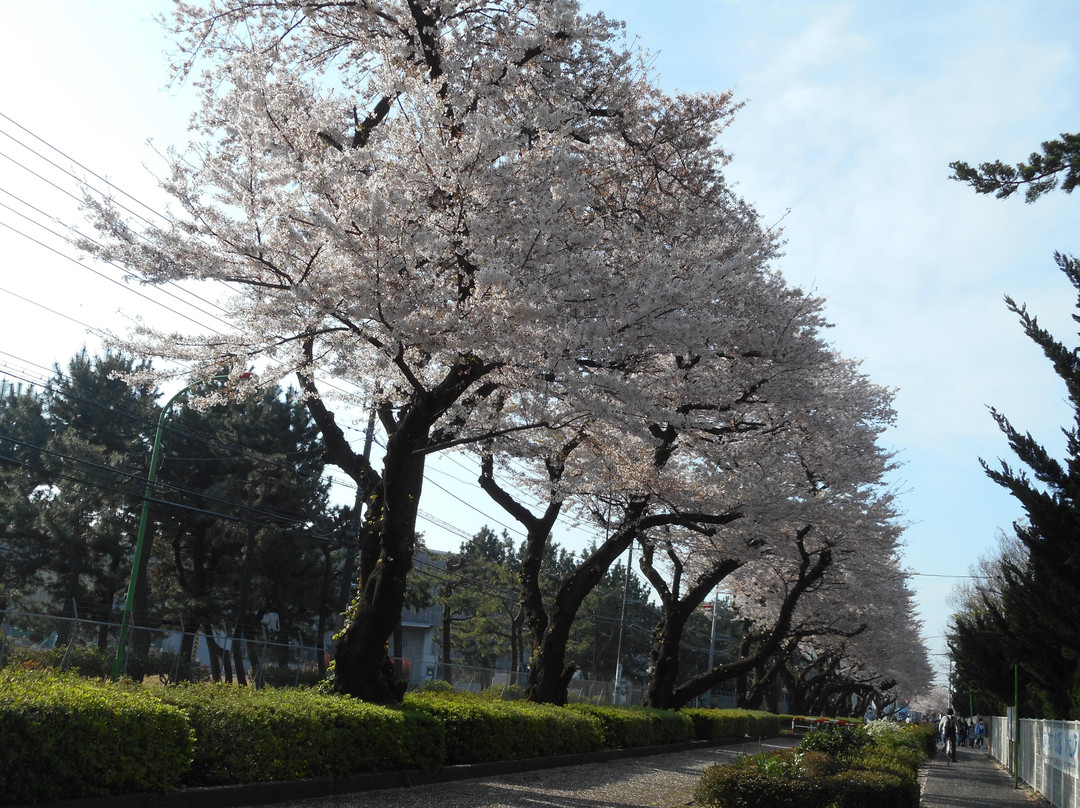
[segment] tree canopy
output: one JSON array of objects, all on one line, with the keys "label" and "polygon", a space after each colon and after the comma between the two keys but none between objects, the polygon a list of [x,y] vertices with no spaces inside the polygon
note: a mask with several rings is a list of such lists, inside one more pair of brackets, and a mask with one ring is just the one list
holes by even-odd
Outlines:
[{"label": "tree canopy", "polygon": [[[378,702],[399,698],[385,643],[401,612],[416,542],[415,526],[427,456],[454,447],[472,447],[496,469],[504,458],[526,463],[553,520],[564,504],[587,516],[603,498],[618,503],[610,536],[569,578],[550,615],[534,607],[527,619],[538,649],[550,624],[561,656],[580,604],[628,545],[664,523],[707,532],[741,515],[740,508],[790,501],[796,466],[780,462],[798,447],[812,470],[831,456],[855,477],[891,415],[888,392],[872,386],[822,340],[821,302],[789,287],[771,266],[780,240],[726,182],[720,136],[738,109],[730,93],[669,96],[657,87],[644,52],[626,44],[621,24],[565,0],[426,3],[415,0],[322,4],[275,1],[179,5],[170,23],[180,48],[179,77],[197,76],[203,99],[192,125],[193,147],[173,154],[165,186],[179,206],[170,228],[137,232],[109,202],[88,202],[103,239],[83,247],[153,283],[214,280],[229,287],[230,334],[172,335],[145,327],[126,340],[130,348],[190,363],[194,379],[253,362],[262,380],[234,378],[237,392],[295,374],[330,461],[351,476],[364,494],[356,595],[336,647],[336,687]],[[342,426],[358,406],[376,411],[386,441],[379,459],[356,450]],[[535,544],[522,561],[528,583],[547,537],[541,521],[528,529]],[[561,667],[536,692],[542,700],[556,700],[567,670]],[[833,436],[813,447],[818,428]]]},{"label": "tree canopy", "polygon": [[[1067,346],[1043,326],[1027,307],[1006,295],[1006,306],[1018,319],[1024,332],[1042,351],[1063,383],[1074,413],[1073,423],[1064,429],[1065,457],[1058,459],[1029,432],[1016,427],[1005,414],[994,407],[990,412],[1020,465],[1001,460],[997,466],[979,459],[986,474],[1015,498],[1025,515],[1013,525],[1014,539],[1004,543],[995,557],[984,560],[980,571],[984,584],[964,589],[948,631],[949,644],[957,665],[955,686],[978,696],[992,709],[1011,702],[1008,665],[1023,668],[1024,713],[1055,719],[1080,717],[1080,577],[1080,500],[1080,348]],[[1028,203],[1057,187],[1070,194],[1080,181],[1080,134],[1062,134],[1061,139],[1042,143],[1042,152],[1013,167],[994,161],[974,169],[962,162],[951,163],[956,179],[970,182],[978,193],[993,193],[1004,199],[1025,185]],[[1080,311],[1080,263],[1072,256],[1055,252],[1055,263],[1078,294],[1077,307]]]},{"label": "tree canopy", "polygon": [[998,160],[982,163],[976,168],[963,161],[953,161],[950,165],[954,172],[951,179],[969,183],[978,194],[993,194],[1000,199],[1007,198],[1023,188],[1026,202],[1033,202],[1044,194],[1058,187],[1068,194],[1080,183],[1080,134],[1063,134],[1058,139],[1042,142],[1040,152],[1033,152],[1026,162],[1010,165]]}]

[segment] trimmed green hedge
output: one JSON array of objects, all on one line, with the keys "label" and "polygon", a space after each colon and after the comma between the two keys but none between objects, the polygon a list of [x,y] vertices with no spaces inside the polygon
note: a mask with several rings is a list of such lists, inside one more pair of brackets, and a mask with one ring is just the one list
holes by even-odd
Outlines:
[{"label": "trimmed green hedge", "polygon": [[[197,786],[343,776],[364,773],[563,755],[733,737],[776,735],[781,721],[775,716],[743,710],[664,711],[639,707],[605,707],[581,704],[559,707],[457,693],[414,693],[399,707],[384,707],[318,691],[197,684],[163,688],[89,680],[76,675],[10,668],[0,672],[0,742],[5,764],[0,773],[0,803],[39,801]],[[869,760],[884,775],[903,777],[895,766]],[[859,776],[843,787],[855,794],[867,778]],[[838,772],[821,765],[818,780]]]},{"label": "trimmed green hedge", "polygon": [[599,719],[573,710],[548,705],[477,698],[469,694],[407,694],[405,704],[416,709],[429,713],[446,727],[446,763],[451,765],[527,758],[598,751],[603,747],[603,728]]},{"label": "trimmed green hedge", "polygon": [[642,707],[610,706],[600,706],[581,703],[568,705],[566,709],[592,716],[599,720],[603,728],[603,744],[605,748],[624,749],[655,745],[678,743],[694,740],[695,736],[694,724],[690,717],[681,713]]},{"label": "trimmed green hedge", "polygon": [[923,730],[895,724],[867,729],[833,725],[807,733],[797,749],[745,757],[735,762],[711,767],[704,772],[694,795],[698,805],[722,808],[883,808],[917,808],[919,803],[918,768],[923,757]]},{"label": "trimmed green hedge", "polygon": [[186,783],[203,785],[342,776],[360,773],[439,766],[444,756],[444,729],[432,716],[414,709],[383,707],[344,697],[301,690],[254,689],[225,685],[204,684],[162,689],[157,696],[163,701],[179,708],[188,716],[197,738],[194,760]]},{"label": "trimmed green hedge", "polygon": [[779,716],[764,712],[740,709],[694,709],[683,709],[681,713],[691,718],[694,725],[695,737],[700,740],[715,741],[749,736],[755,738],[774,737],[780,734],[783,722]]},{"label": "trimmed green hedge", "polygon": [[0,672],[0,748],[3,752],[3,765],[0,769],[0,802],[22,803],[133,792],[170,790],[178,786],[192,759],[194,740],[189,724],[180,709],[164,704],[139,687],[114,685],[62,673],[28,672],[6,669]]},{"label": "trimmed green hedge", "polygon": [[825,788],[821,779],[795,776],[792,755],[758,755],[741,758],[733,763],[711,766],[705,770],[694,792],[695,804],[712,808],[813,808],[823,804]]}]

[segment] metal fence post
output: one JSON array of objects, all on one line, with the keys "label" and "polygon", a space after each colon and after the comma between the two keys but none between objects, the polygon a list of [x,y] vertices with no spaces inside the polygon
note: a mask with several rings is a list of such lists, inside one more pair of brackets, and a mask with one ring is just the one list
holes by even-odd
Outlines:
[{"label": "metal fence post", "polygon": [[72,603],[74,615],[74,625],[70,634],[64,656],[61,663],[61,669],[65,671],[69,670],[70,664],[70,659],[75,640],[77,636],[79,627],[79,617],[76,599],[72,597]]}]

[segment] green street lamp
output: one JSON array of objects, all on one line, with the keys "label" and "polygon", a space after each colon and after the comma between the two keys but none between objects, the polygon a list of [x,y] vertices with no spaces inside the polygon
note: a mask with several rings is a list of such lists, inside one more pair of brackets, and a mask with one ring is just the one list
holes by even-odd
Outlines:
[{"label": "green street lamp", "polygon": [[[160,460],[161,444],[165,417],[173,403],[182,395],[190,390],[194,385],[188,385],[176,393],[163,405],[158,418],[144,494],[139,526],[121,625],[118,649],[112,665],[112,677],[114,681],[120,676],[126,654],[126,646],[132,625],[135,594],[144,551],[146,533],[149,522],[149,513],[154,481]],[[211,376],[211,380],[229,379],[228,372]],[[251,373],[240,374],[240,378],[249,378]]]}]

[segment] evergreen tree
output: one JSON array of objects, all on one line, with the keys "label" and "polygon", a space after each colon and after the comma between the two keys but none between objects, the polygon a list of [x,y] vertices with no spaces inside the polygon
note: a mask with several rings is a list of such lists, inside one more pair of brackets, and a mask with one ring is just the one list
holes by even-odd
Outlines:
[{"label": "evergreen tree", "polygon": [[239,401],[203,409],[184,407],[172,411],[166,422],[158,496],[174,504],[154,505],[163,540],[156,545],[151,578],[162,597],[164,614],[181,613],[187,631],[233,639],[231,657],[214,642],[210,643],[212,675],[231,679],[233,670],[243,684],[247,665],[239,656],[243,640],[261,637],[263,617],[276,613],[277,635],[268,639],[287,642],[306,631],[309,639],[335,588],[325,578],[334,561],[327,558],[334,519],[327,505],[320,440],[295,392],[271,387]]},{"label": "evergreen tree", "polygon": [[[1008,657],[1020,662],[1040,691],[1050,718],[1080,717],[1080,431],[1080,349],[1069,348],[1052,336],[1025,307],[1006,297],[1007,307],[1019,317],[1027,336],[1041,348],[1064,383],[1075,414],[1073,426],[1065,430],[1065,460],[1058,460],[1029,433],[1018,430],[999,410],[991,411],[1021,466],[1015,467],[1002,460],[998,469],[982,462],[987,474],[1020,502],[1027,518],[1013,527],[1027,554],[1026,564],[1008,567],[1001,605],[1004,620],[1016,628],[1008,633],[1017,645]],[[1080,261],[1057,253],[1056,264],[1080,293]],[[966,630],[970,627],[961,620],[960,625]]]},{"label": "evergreen tree", "polygon": [[1012,167],[999,160],[983,163],[976,168],[962,161],[949,163],[954,172],[952,179],[969,183],[976,192],[984,194],[992,193],[998,198],[1007,198],[1023,187],[1025,191],[1025,200],[1030,203],[1059,185],[1068,194],[1080,183],[1080,134],[1062,134],[1060,140],[1052,140],[1041,143],[1041,152],[1033,152],[1026,163],[1021,162]]},{"label": "evergreen tree", "polygon": [[37,575],[44,565],[43,542],[34,518],[36,510],[33,503],[35,493],[45,480],[41,465],[43,447],[49,434],[49,426],[45,419],[43,397],[32,389],[0,381],[0,607],[5,609],[22,604],[22,599],[45,582]]},{"label": "evergreen tree", "polygon": [[124,381],[135,373],[149,370],[149,363],[111,352],[92,358],[84,349],[73,357],[64,371],[58,365],[45,393],[45,417],[50,430],[41,461],[49,486],[37,488],[34,498],[35,519],[41,544],[41,569],[46,589],[65,615],[74,615],[77,600],[80,616],[103,621],[98,640],[103,651],[108,640],[104,623],[113,619],[114,603],[123,596],[129,575],[131,555],[137,535],[149,431],[156,393],[153,385]]}]

